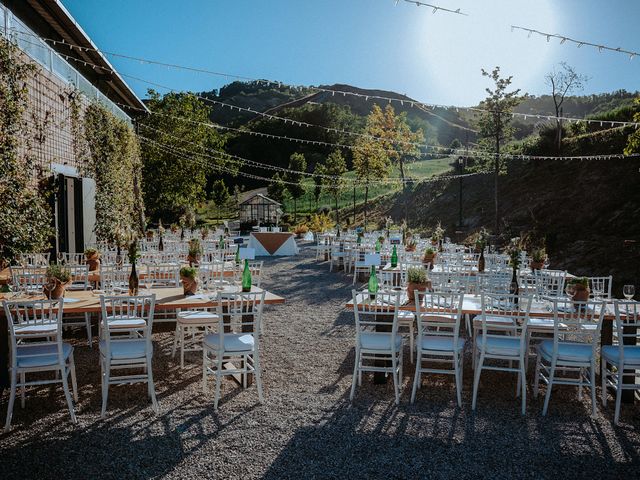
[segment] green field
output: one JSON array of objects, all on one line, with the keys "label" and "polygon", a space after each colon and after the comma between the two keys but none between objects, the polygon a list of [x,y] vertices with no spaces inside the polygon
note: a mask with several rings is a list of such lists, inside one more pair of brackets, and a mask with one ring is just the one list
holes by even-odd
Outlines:
[{"label": "green field", "polygon": [[[448,157],[447,158],[429,159],[421,160],[410,165],[409,175],[421,179],[431,177],[451,170],[451,166],[452,158]],[[298,213],[310,213],[323,208],[334,209],[333,198],[328,194],[322,193],[316,209],[314,194],[314,183],[312,179],[306,179],[305,183],[307,186],[305,194],[298,201]],[[380,184],[370,187],[369,192],[369,200],[379,196],[397,191],[401,188],[400,183],[396,184]],[[349,186],[341,193],[338,205],[340,208],[353,206],[353,183],[349,181]],[[356,185],[356,203],[360,203],[364,202],[364,187]],[[286,213],[293,213],[294,207],[293,201],[288,197],[284,203]],[[399,177],[398,169],[394,167],[389,177]],[[349,179],[355,179],[355,172],[349,172],[344,176]]]}]

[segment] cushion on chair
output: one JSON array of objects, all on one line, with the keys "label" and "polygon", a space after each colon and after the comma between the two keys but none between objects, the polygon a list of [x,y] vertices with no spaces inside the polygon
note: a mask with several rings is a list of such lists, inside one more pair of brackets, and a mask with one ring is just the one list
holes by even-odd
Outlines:
[{"label": "cushion on chair", "polygon": [[[513,324],[514,322],[511,317],[495,315],[486,315],[486,319],[488,324],[494,323],[497,324]],[[474,323],[482,323],[482,317],[483,316],[479,315],[474,318]]]},{"label": "cushion on chair", "polygon": [[[624,351],[624,355],[623,357],[625,365],[632,365],[640,367],[640,345],[635,346],[633,345],[626,345],[623,347]],[[602,356],[611,363],[615,364],[619,364],[619,347],[616,345],[608,345],[602,347]]]},{"label": "cushion on chair", "polygon": [[554,326],[554,318],[549,318],[533,317],[528,319],[529,320],[527,325],[532,328],[537,329],[549,329],[553,330]]},{"label": "cushion on chair", "polygon": [[[28,368],[50,366],[58,363],[58,350],[56,344],[36,344],[32,345],[23,345],[17,347],[17,365],[21,368]],[[66,361],[73,351],[73,347],[67,343],[63,343],[62,345],[64,361]]]},{"label": "cushion on chair", "polygon": [[19,335],[48,334],[55,335],[57,331],[57,323],[48,323],[17,326],[14,327],[15,333]]},{"label": "cushion on chair", "polygon": [[[453,337],[447,336],[441,336],[434,335],[430,336],[426,336],[422,337],[421,350],[439,351],[450,352],[454,351]],[[458,338],[456,350],[460,350],[464,347],[465,341],[463,338]]]},{"label": "cushion on chair", "polygon": [[[565,342],[558,342],[558,359],[561,360],[577,362],[589,362],[592,357],[592,344]],[[553,354],[553,340],[545,340],[539,344],[539,350],[546,360],[550,360]]]},{"label": "cushion on chair", "polygon": [[177,318],[180,323],[191,324],[197,324],[214,323],[219,320],[219,316],[214,313],[206,311],[183,311],[178,313]]},{"label": "cushion on chair", "polygon": [[[254,349],[254,339],[253,335],[247,334],[223,334],[223,345],[224,351],[232,352],[249,351]],[[204,344],[209,348],[217,350],[219,347],[219,334],[207,334],[204,339]]]},{"label": "cushion on chair", "polygon": [[[362,333],[360,336],[360,347],[367,350],[382,350],[391,351],[391,333]],[[395,342],[396,343],[395,348],[397,350],[402,346],[402,338],[400,335],[396,335]]]},{"label": "cushion on chair", "polygon": [[142,327],[146,326],[146,322],[143,318],[124,315],[114,315],[112,316],[107,316],[106,319],[109,325],[109,328],[133,328]]},{"label": "cushion on chair", "polygon": [[405,325],[413,323],[415,316],[413,312],[404,310],[400,310],[398,313],[398,321],[403,325]]},{"label": "cushion on chair", "polygon": [[520,352],[520,338],[518,337],[501,336],[501,337],[490,336],[485,339],[483,335],[479,335],[476,340],[479,349],[484,347],[485,352],[490,355],[518,356]]},{"label": "cushion on chair", "polygon": [[[111,359],[115,360],[138,359],[144,358],[146,355],[146,339],[138,339],[132,340],[126,339],[128,340],[111,340],[110,345],[110,349]],[[101,354],[106,355],[106,344],[105,340],[101,340],[99,343]]]}]

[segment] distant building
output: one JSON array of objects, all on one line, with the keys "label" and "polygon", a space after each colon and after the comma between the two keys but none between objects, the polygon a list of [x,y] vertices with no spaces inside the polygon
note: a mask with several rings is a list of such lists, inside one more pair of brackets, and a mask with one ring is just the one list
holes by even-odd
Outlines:
[{"label": "distant building", "polygon": [[[82,251],[85,245],[95,241],[94,227],[95,223],[95,184],[92,178],[83,178],[83,159],[77,158],[71,119],[71,100],[79,95],[80,109],[84,109],[93,101],[99,101],[117,116],[129,122],[132,116],[148,109],[115,70],[59,0],[0,0],[0,35],[13,40],[25,54],[24,59],[39,65],[38,74],[28,83],[30,120],[44,131],[41,140],[34,143],[31,153],[35,159],[34,180],[55,176],[58,193],[53,206],[57,236],[55,250],[73,252]],[[71,49],[68,44],[85,47],[93,50]],[[81,60],[66,59],[65,55]]]},{"label": "distant building", "polygon": [[245,223],[268,224],[278,224],[283,212],[280,203],[261,194],[256,194],[239,203],[239,217],[241,224]]}]

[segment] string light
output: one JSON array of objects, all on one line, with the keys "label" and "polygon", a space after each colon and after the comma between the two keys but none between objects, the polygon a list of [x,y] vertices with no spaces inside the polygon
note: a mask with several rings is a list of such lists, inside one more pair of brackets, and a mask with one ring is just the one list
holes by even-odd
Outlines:
[{"label": "string light", "polygon": [[[374,95],[314,86],[306,86],[285,84],[278,81],[259,79],[181,65],[156,61],[112,52],[102,51],[94,48],[74,46],[83,51],[94,51],[101,54],[127,59],[142,63],[213,75],[235,80],[255,82],[268,86],[286,87],[299,90],[306,89],[318,92],[329,93],[333,96],[337,93],[346,96],[351,96],[371,100],[385,101],[391,103],[400,104],[401,99],[397,98]],[[489,109],[474,107],[468,107],[411,101],[410,106],[415,107],[422,107],[428,109],[449,109],[456,108],[460,110],[475,113],[496,113]],[[540,114],[538,118],[551,121],[580,122],[596,124],[600,121],[571,117],[558,117],[554,115]],[[640,127],[640,122],[631,122],[615,121],[614,125]],[[93,67],[101,69],[106,72],[119,73],[105,66],[87,63]],[[39,38],[43,40],[53,42],[52,39],[38,37],[27,32],[19,32],[19,33]],[[519,29],[544,35],[545,33],[516,26],[512,26]],[[569,41],[578,42],[567,37],[562,37],[556,34],[551,34],[552,37],[565,38]],[[79,61],[83,60],[70,56],[59,54],[65,58]],[[512,112],[513,117],[523,117],[524,113]],[[58,44],[70,46],[69,42],[57,41]],[[619,50],[623,53],[637,55],[638,53]],[[466,127],[457,126],[461,129]],[[587,42],[580,42],[580,45]]]},{"label": "string light", "polygon": [[597,48],[599,52],[603,52],[605,50],[624,54],[628,55],[632,58],[639,54],[636,52],[625,50],[620,47],[610,47],[600,44],[596,44],[584,41],[576,40],[566,36],[557,34],[552,34],[529,28],[513,25],[512,24],[511,29],[512,33],[516,29],[528,32],[527,36],[529,39],[533,33],[547,38],[547,43],[552,38],[556,38],[560,39],[560,44],[564,44],[566,42],[577,44],[578,49],[585,45]]},{"label": "string light", "polygon": [[[433,9],[432,13],[436,13],[439,11],[441,11],[460,15],[467,16],[469,15],[461,12],[461,9],[459,8],[455,10],[450,9],[418,1],[414,0],[403,0],[407,3],[414,4],[418,7],[422,6],[429,7]],[[395,5],[397,6],[400,0],[395,0]]]}]

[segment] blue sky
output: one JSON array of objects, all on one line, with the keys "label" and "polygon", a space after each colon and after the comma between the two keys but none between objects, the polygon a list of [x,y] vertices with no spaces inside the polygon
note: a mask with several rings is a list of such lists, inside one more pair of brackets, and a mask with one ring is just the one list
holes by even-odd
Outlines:
[{"label": "blue sky", "polygon": [[[287,83],[311,85],[345,83],[365,88],[380,88],[404,93],[420,101],[464,106],[474,104],[484,97],[487,81],[480,76],[480,68],[490,69],[499,64],[504,74],[514,75],[514,86],[533,95],[547,93],[543,75],[564,60],[590,78],[583,93],[599,93],[623,88],[633,91],[640,89],[640,55],[632,60],[621,54],[551,41],[509,29],[514,24],[634,51],[640,51],[640,30],[636,27],[640,14],[640,0],[433,0],[426,2],[454,9],[459,8],[470,16],[448,14],[394,0],[124,0],[62,0],[66,7],[101,49],[146,58],[198,67],[255,78],[269,78]],[[182,90],[211,90],[231,81],[225,78],[174,70],[109,56],[118,71]],[[143,96],[149,86],[141,82],[126,79],[138,94]]]}]

